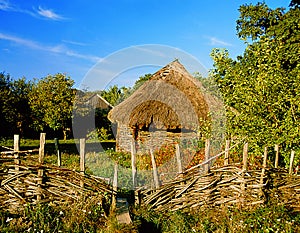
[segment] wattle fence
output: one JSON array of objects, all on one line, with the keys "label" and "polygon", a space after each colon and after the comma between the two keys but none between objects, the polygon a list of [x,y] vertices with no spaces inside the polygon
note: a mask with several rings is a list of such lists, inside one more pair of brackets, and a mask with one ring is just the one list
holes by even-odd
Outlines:
[{"label": "wattle fence", "polygon": [[[293,166],[295,156],[295,152],[291,150],[290,165],[288,169],[278,168],[279,154],[279,145],[274,146],[276,152],[274,166],[268,166],[268,151],[265,147],[261,166],[249,166],[248,157],[248,143],[244,143],[243,150],[241,155],[242,161],[238,163],[232,163],[230,157],[231,150],[237,145],[230,146],[230,141],[226,141],[225,151],[210,157],[210,143],[208,139],[205,144],[205,162],[185,170],[182,165],[180,148],[176,144],[176,152],[174,156],[178,169],[177,176],[172,180],[163,182],[157,168],[154,154],[150,152],[152,167],[153,187],[134,187],[136,204],[145,205],[160,211],[174,211],[178,210],[187,211],[193,208],[204,208],[216,206],[234,206],[247,207],[267,203],[270,199],[275,198],[292,208],[300,210],[300,178]],[[19,150],[19,135],[14,136],[14,148],[2,147],[8,150],[0,152],[0,205],[11,212],[17,212],[27,204],[50,203],[57,205],[68,202],[79,201],[82,197],[96,195],[104,202],[111,203],[113,210],[116,203],[116,198],[119,190],[118,185],[118,164],[115,162],[113,178],[104,178],[86,174],[85,169],[85,139],[80,139],[80,170],[76,171],[60,167],[61,163],[60,155],[58,152],[58,166],[44,164],[45,134],[41,134],[39,149],[23,151]],[[135,165],[135,151],[132,145],[132,183],[135,184],[138,171]],[[27,161],[29,156],[23,155],[38,152],[38,161],[32,162]],[[211,161],[221,157],[223,157],[222,164],[218,163],[211,167]]]},{"label": "wattle fence", "polygon": [[[87,196],[98,196],[101,203],[108,202],[104,194],[114,194],[110,186],[105,179],[86,174],[84,160],[84,146],[81,146],[81,150],[80,171],[71,170],[57,166],[44,164],[44,157],[45,135],[43,132],[40,138],[40,145],[39,149],[23,151],[19,151],[19,136],[15,134],[14,141],[14,149],[6,147],[7,151],[1,152],[0,161],[1,161],[0,170],[0,203],[1,207],[6,209],[12,213],[17,213],[28,204],[49,203],[55,205],[59,205],[62,203],[78,201]],[[28,162],[29,156],[24,155],[35,152],[39,152],[38,161],[32,161]],[[58,155],[58,164],[61,164],[60,155]],[[84,145],[84,140],[81,140],[81,144]]]}]

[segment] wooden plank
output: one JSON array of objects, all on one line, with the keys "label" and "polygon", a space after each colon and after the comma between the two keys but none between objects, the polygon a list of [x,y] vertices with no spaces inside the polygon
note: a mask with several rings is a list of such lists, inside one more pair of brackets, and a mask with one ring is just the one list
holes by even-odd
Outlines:
[{"label": "wooden plank", "polygon": [[125,198],[117,198],[117,207],[116,211],[117,215],[116,215],[118,223],[121,224],[130,224],[132,221],[129,212],[127,199]]}]

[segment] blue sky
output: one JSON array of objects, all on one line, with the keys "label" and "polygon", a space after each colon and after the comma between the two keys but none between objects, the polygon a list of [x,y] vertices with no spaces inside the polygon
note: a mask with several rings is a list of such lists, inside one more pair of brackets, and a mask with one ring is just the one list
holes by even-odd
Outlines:
[{"label": "blue sky", "polygon": [[[229,49],[231,57],[235,57],[243,52],[245,45],[236,37],[236,21],[239,15],[238,9],[241,4],[257,3],[257,1],[237,0],[220,1],[179,0],[165,1],[151,0],[120,0],[116,1],[106,0],[75,0],[71,1],[51,0],[28,0],[24,1],[10,0],[0,0],[0,72],[5,72],[16,78],[24,77],[28,79],[44,77],[49,74],[66,73],[79,85],[90,69],[100,60],[122,49],[137,45],[154,44],[170,46],[183,50],[196,58],[208,69],[212,68],[212,61],[209,55],[212,49],[216,47]],[[265,1],[267,5],[273,8],[278,7],[288,7],[290,1],[282,0]]]}]

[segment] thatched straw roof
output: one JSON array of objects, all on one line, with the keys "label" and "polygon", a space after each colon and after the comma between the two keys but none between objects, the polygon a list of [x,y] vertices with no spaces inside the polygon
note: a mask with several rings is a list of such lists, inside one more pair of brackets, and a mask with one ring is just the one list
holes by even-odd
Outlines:
[{"label": "thatched straw roof", "polygon": [[202,121],[207,119],[208,111],[208,106],[202,93],[201,92],[202,87],[201,83],[190,75],[181,63],[177,59],[153,74],[150,80],[146,82],[128,98],[110,111],[108,116],[111,121],[121,123],[133,128],[137,128],[139,129],[150,126],[154,124],[155,128],[168,129],[184,129],[196,129]]}]

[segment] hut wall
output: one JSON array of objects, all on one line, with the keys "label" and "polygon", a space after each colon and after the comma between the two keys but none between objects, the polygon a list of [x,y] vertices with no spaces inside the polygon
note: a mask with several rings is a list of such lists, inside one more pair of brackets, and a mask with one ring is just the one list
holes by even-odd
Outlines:
[{"label": "hut wall", "polygon": [[125,151],[130,152],[131,150],[131,146],[133,138],[132,132],[130,128],[125,125],[119,124],[118,123],[117,129],[116,146],[116,151]]},{"label": "hut wall", "polygon": [[[154,150],[159,149],[162,145],[171,144],[185,140],[196,139],[197,135],[196,132],[174,133],[169,132],[161,130],[152,132],[144,131],[139,131],[137,137],[135,144],[137,153],[149,153],[150,147]],[[117,140],[116,151],[124,151],[131,152],[131,146],[133,138],[132,131],[130,128],[125,125],[119,125],[118,128]]]}]

